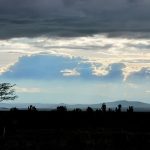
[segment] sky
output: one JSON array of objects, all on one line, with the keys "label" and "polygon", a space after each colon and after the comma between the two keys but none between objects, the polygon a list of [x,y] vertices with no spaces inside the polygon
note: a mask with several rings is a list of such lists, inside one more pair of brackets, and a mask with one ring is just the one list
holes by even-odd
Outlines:
[{"label": "sky", "polygon": [[60,103],[75,104],[79,103],[83,104],[107,102],[110,101],[123,100],[149,102],[150,94],[150,6],[150,0],[60,0],[0,0],[0,82],[8,82],[16,84],[16,92],[19,97],[14,102],[27,103],[31,102],[40,103]]}]

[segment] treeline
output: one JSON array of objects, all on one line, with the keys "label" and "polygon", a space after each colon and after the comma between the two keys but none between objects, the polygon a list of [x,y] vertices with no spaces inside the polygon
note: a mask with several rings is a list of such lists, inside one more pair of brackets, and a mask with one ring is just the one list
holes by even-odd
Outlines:
[{"label": "treeline", "polygon": [[[66,106],[59,106],[55,109],[49,111],[65,112],[71,111],[76,112],[83,112],[81,111],[90,112],[100,112],[104,113],[109,112],[122,112],[122,106],[120,103],[115,109],[109,108],[108,109],[105,103],[102,103],[102,104],[99,109],[93,109],[92,107],[88,107],[84,110],[80,108],[75,108],[72,110],[68,110]],[[33,111],[31,112],[35,111],[39,111],[39,109],[32,105],[31,105],[27,107],[27,111]],[[129,106],[126,110],[126,112],[134,112],[134,110],[133,106]],[[13,108],[11,108],[10,111],[19,111],[19,109],[15,107]]]}]

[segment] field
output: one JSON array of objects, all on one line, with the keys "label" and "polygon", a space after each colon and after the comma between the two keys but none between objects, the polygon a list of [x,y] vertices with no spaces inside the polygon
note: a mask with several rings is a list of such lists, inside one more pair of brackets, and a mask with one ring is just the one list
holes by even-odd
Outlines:
[{"label": "field", "polygon": [[64,149],[75,150],[83,149],[84,150],[112,150],[110,149],[119,150],[133,150],[138,149],[143,150],[150,146],[150,113],[135,112],[131,113],[123,112],[85,112],[59,112],[55,111],[51,112],[37,111],[11,111],[0,111],[0,149],[9,150],[15,149],[26,150],[48,150],[53,149],[60,150]]}]

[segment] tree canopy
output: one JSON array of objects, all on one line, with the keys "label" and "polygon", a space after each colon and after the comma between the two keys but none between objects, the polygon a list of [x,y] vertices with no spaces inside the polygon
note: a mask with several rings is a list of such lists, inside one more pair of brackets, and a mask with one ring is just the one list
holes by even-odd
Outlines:
[{"label": "tree canopy", "polygon": [[13,100],[17,98],[14,87],[15,85],[16,84],[4,83],[0,83],[0,102],[6,100],[6,101],[9,100]]}]

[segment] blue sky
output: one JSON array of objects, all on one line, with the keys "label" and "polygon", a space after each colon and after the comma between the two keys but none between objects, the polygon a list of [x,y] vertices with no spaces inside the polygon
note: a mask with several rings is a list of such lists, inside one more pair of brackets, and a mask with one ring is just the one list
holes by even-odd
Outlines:
[{"label": "blue sky", "polygon": [[[124,100],[136,100],[145,102],[149,102],[150,92],[150,19],[149,15],[150,11],[150,2],[147,0],[114,0],[113,2],[110,0],[79,0],[75,1],[71,0],[42,0],[25,1],[11,0],[0,0],[0,82],[5,82],[16,83],[16,91],[19,97],[15,102],[29,102],[52,103],[99,103],[107,101]],[[13,5],[17,3],[19,5]]]}]

